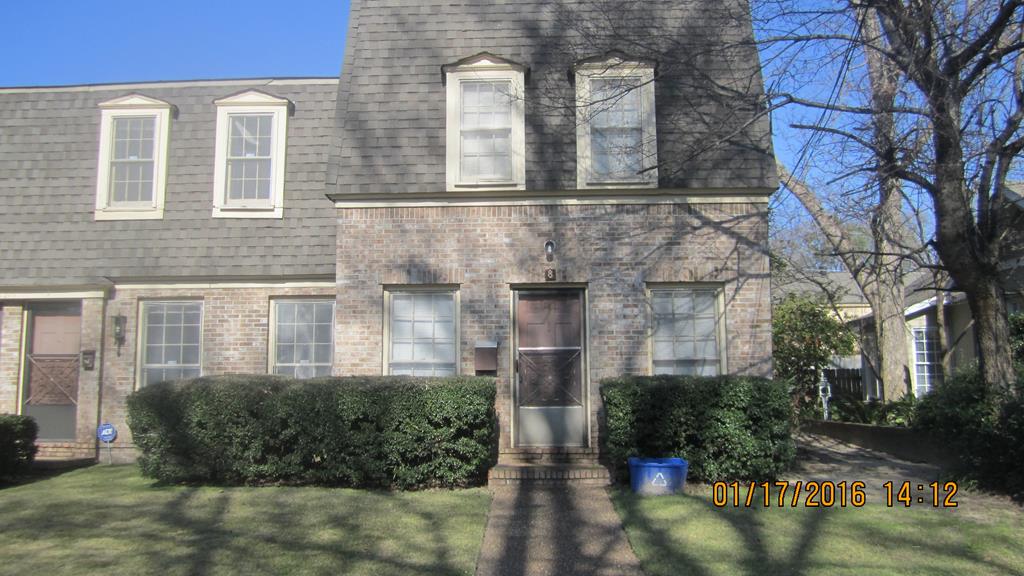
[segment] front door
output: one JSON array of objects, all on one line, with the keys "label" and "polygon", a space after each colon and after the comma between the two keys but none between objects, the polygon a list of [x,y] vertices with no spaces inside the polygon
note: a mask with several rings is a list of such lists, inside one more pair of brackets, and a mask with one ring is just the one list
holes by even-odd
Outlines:
[{"label": "front door", "polygon": [[25,357],[24,376],[22,395],[22,413],[34,417],[39,427],[38,439],[43,440],[74,440],[76,436],[76,415],[77,409],[81,321],[80,304],[76,303],[35,304],[28,309],[28,346]]},{"label": "front door", "polygon": [[583,292],[579,290],[521,290],[516,293],[515,304],[516,345],[514,366],[515,374],[516,445],[544,447],[583,446],[587,445],[587,396],[586,392],[583,308]]}]

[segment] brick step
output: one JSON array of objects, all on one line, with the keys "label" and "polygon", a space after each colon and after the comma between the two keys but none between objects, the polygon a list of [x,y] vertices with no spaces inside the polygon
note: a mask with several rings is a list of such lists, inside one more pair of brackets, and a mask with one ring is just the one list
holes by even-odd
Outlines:
[{"label": "brick step", "polygon": [[605,486],[611,484],[611,475],[606,467],[596,464],[507,464],[499,463],[490,470],[488,476],[488,486],[517,485],[526,483],[537,484],[562,484],[595,485]]},{"label": "brick step", "polygon": [[499,456],[499,464],[576,464],[597,465],[599,456],[598,450],[590,448],[516,448],[503,450]]}]

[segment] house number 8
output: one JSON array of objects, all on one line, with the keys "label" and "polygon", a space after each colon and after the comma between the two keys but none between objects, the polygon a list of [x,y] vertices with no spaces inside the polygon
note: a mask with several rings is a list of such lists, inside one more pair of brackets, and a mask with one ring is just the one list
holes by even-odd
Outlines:
[{"label": "house number 8", "polygon": [[556,274],[556,270],[549,268],[550,269],[545,269],[544,273],[544,277],[546,281],[556,281],[557,277]]}]

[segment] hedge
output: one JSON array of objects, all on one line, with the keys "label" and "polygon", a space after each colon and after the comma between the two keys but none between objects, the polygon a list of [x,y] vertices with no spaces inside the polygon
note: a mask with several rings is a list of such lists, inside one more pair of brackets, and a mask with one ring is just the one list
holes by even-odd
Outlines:
[{"label": "hedge", "polygon": [[[914,426],[929,433],[940,445],[945,446],[954,460],[951,472],[963,481],[968,481],[985,488],[1003,491],[1024,498],[1024,400],[1021,393],[1014,395],[1003,389],[986,383],[975,366],[959,371],[936,387],[917,402]],[[1024,387],[1024,381],[1019,373],[1017,387]]]},{"label": "hedge", "polygon": [[630,456],[655,457],[683,457],[689,461],[689,476],[706,481],[729,480],[770,480],[776,478],[789,467],[796,453],[792,435],[793,412],[788,387],[785,383],[750,377],[691,377],[656,376],[652,377],[624,377],[602,381],[601,388],[606,414],[606,453],[616,467],[623,467]]},{"label": "hedge", "polygon": [[128,400],[128,422],[136,445],[141,449],[139,464],[144,475],[166,482],[237,484],[288,483],[390,488],[453,487],[482,483],[497,454],[494,379],[465,377],[439,378],[379,377],[319,378],[305,381],[261,374],[195,378],[180,382],[153,384],[133,393]]},{"label": "hedge", "polygon": [[34,419],[28,416],[12,415],[0,415],[0,479],[9,479],[28,470],[31,466],[37,451],[35,443],[38,431],[38,427]]}]

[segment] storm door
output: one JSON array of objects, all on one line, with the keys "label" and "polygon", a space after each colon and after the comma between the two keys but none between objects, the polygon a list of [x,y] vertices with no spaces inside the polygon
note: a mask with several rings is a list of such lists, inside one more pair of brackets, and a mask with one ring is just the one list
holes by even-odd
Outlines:
[{"label": "storm door", "polygon": [[80,339],[81,331],[81,303],[48,303],[32,305],[28,310],[28,330],[22,396],[22,413],[33,417],[39,425],[39,440],[74,440],[76,436],[76,416],[78,399]]},{"label": "storm door", "polygon": [[579,290],[521,290],[516,293],[515,310],[516,335],[515,368],[516,445],[523,446],[555,447],[562,446],[585,446],[587,442],[587,415],[583,310],[583,293]]}]

